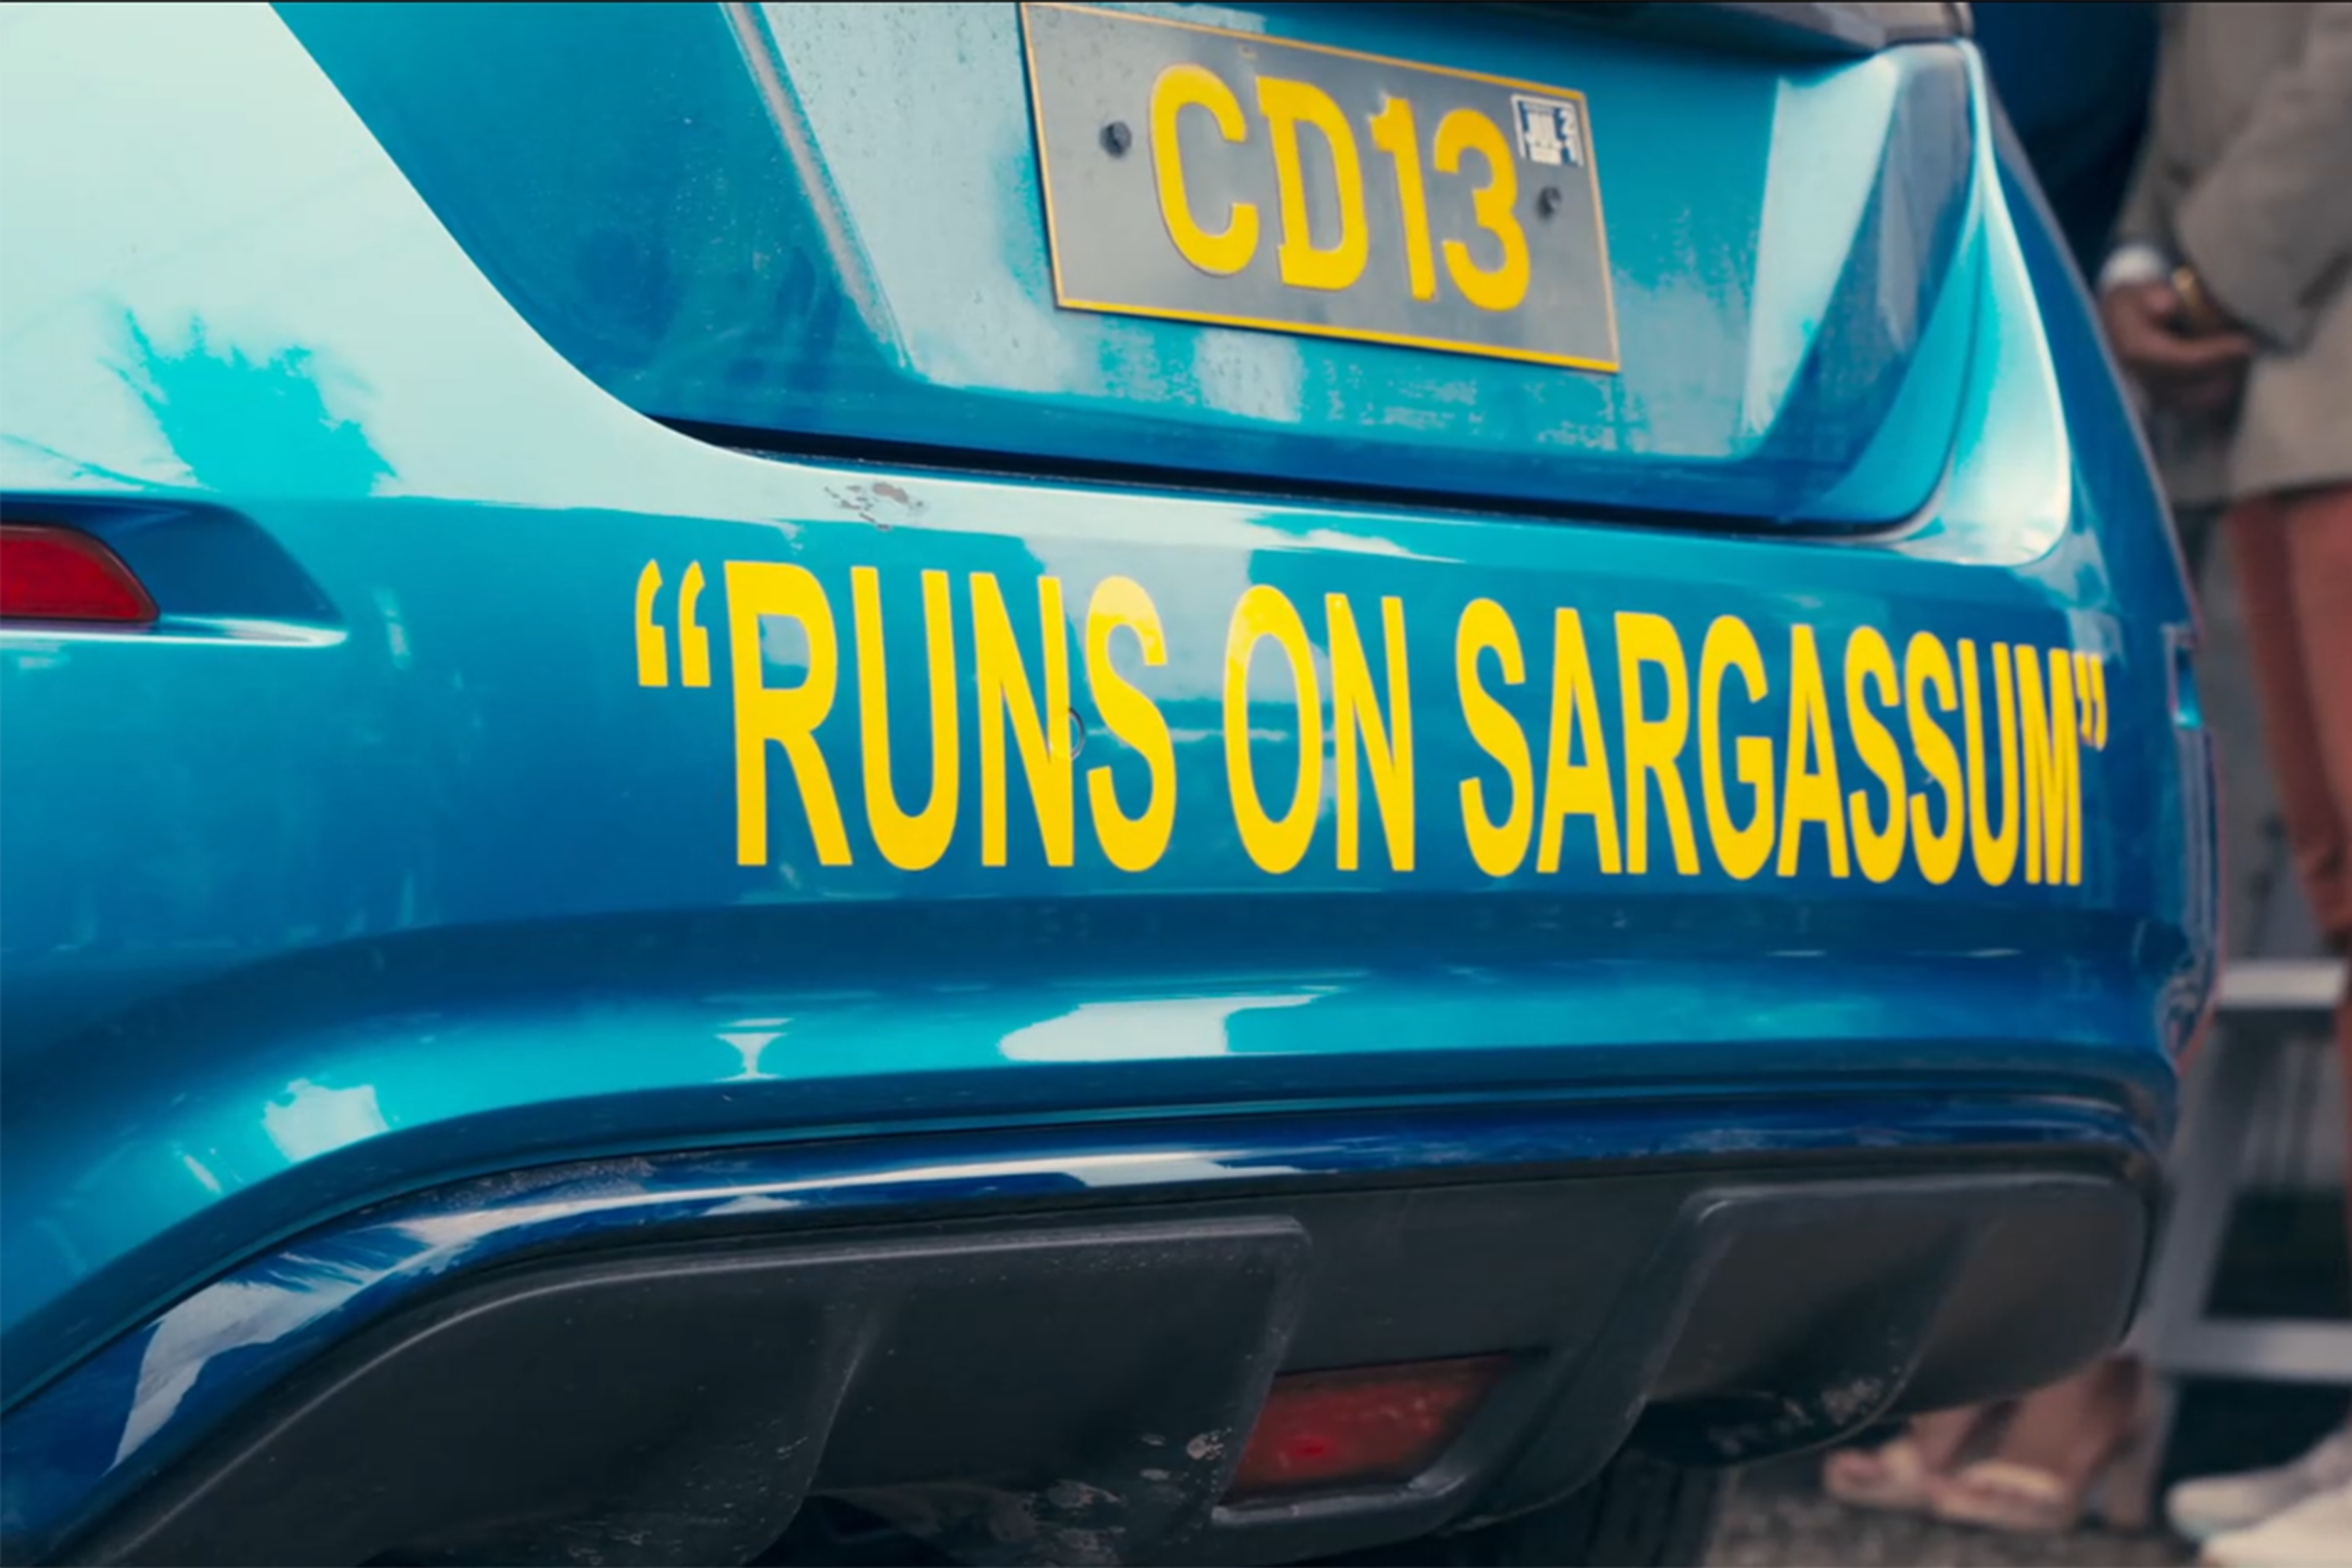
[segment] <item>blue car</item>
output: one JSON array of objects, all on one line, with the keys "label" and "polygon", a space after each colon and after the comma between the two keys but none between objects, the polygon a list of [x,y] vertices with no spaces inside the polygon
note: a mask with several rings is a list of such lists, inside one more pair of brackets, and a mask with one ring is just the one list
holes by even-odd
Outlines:
[{"label": "blue car", "polygon": [[22,1563],[1673,1563],[1697,1553],[1727,1468],[2063,1374],[2123,1333],[2148,1246],[2155,1166],[2215,966],[2214,812],[2191,608],[2160,499],[2076,273],[1988,91],[1962,5],[1034,4],[10,6],[0,26],[0,1552]]}]

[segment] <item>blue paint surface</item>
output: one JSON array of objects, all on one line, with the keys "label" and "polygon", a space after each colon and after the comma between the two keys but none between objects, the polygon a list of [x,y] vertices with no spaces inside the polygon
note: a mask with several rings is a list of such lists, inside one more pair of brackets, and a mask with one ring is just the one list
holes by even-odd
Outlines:
[{"label": "blue paint surface", "polygon": [[[1967,57],[1952,45],[1906,49],[1862,63],[1773,65],[1628,44],[1600,31],[1473,7],[1135,7],[1149,14],[1583,92],[1588,101],[1613,268],[1623,370],[1612,375],[1055,310],[1017,6],[777,5],[723,8],[289,6],[288,18],[517,308],[602,386],[651,414],[801,439],[928,447],[1433,492],[1842,523],[1907,519],[1936,488],[1967,358],[1965,330],[1937,331],[1941,301],[1975,296],[1975,142]],[[1899,406],[1906,437],[1860,478],[1869,445]],[[1368,144],[1367,179],[1388,178]]]},{"label": "blue paint surface", "polygon": [[[1241,364],[1306,354],[1328,386],[1282,440],[1239,435],[1172,379],[1010,346],[981,362],[1038,384],[1000,395],[911,361],[863,393],[822,377],[744,422],[782,441],[826,411],[895,408],[928,464],[756,456],[666,426],[657,384],[582,346],[629,318],[600,310],[569,337],[497,269],[462,203],[405,173],[275,11],[20,9],[0,16],[0,488],[9,507],[101,532],[152,588],[164,620],[135,637],[36,626],[0,630],[0,1356],[12,1407],[232,1270],[362,1206],[499,1171],[585,1159],[971,1129],[1143,1139],[1171,1118],[1547,1099],[1635,1119],[1729,1095],[1800,1120],[1821,1097],[1877,1092],[2081,1099],[2160,1139],[2178,1053],[2210,988],[2214,910],[2210,766],[2188,681],[2195,630],[2159,500],[2075,279],[1972,97],[1963,210],[1939,286],[1871,294],[1907,370],[1839,392],[1864,425],[1814,425],[1836,459],[1797,473],[1732,440],[1723,333],[1779,345],[1796,396],[1830,396],[1829,315],[1749,303],[1830,287],[1840,268],[1780,270],[1754,238],[1781,222],[1757,170],[1897,105],[1892,87],[1964,47],[1711,89],[1629,45],[1559,33],[1564,71],[1592,90],[1605,179],[1673,156],[1704,105],[1759,132],[1740,167],[1607,184],[1630,370],[1625,380],[1554,379],[1249,334],[1038,318],[1041,330]],[[1651,780],[1647,870],[1612,875],[1584,817],[1497,876],[1465,834],[1465,784],[1498,815],[1511,781],[1466,725],[1455,650],[1465,608],[1485,598],[1517,628],[1525,680],[1478,666],[1544,773],[1559,609],[1582,617],[1612,757],[1623,753],[1619,615],[1664,616],[1696,668],[1710,625],[1736,615],[1759,636],[1769,693],[1725,721],[1786,752],[1796,631],[1810,626],[1824,663],[1843,793],[1878,789],[1852,733],[1839,661],[1857,630],[2077,654],[2105,671],[2097,743],[2082,742],[2080,879],[1927,881],[1911,852],[1885,881],[1833,873],[1827,828],[1799,822],[1792,866],[1733,876],[1706,821],[1696,742],[1675,764],[1698,826],[1684,872]],[[814,742],[842,806],[846,864],[826,864],[783,747],[767,745],[766,852],[741,864],[728,563],[804,567],[831,605],[839,687]],[[1024,668],[1042,680],[1041,577],[1062,584],[1078,754],[1070,863],[1053,865],[1015,754],[999,866],[984,853],[975,575],[1001,586]],[[874,568],[887,628],[892,784],[910,810],[930,789],[922,574],[946,573],[963,792],[945,853],[919,871],[884,858],[864,769],[853,573]],[[1327,596],[1344,595],[1381,671],[1381,601],[1399,601],[1419,784],[1410,871],[1363,802],[1357,868],[1342,868]],[[1120,870],[1102,847],[1089,769],[1131,815],[1153,788],[1147,760],[1111,731],[1085,667],[1086,605],[1111,576],[1152,596],[1168,656],[1150,667],[1122,631],[1114,661],[1169,725],[1176,826],[1149,870]],[[1307,721],[1269,644],[1227,712],[1229,620],[1250,589],[1277,589],[1300,610],[1321,694],[1313,829],[1293,870],[1264,869],[1234,813],[1233,733],[1271,806],[1288,802]],[[1335,463],[1370,489],[1447,489],[1490,456],[1504,490],[1543,475],[1546,516],[1316,498],[1299,485]],[[1475,383],[1463,405],[1496,414],[1365,451],[1370,405]],[[1066,448],[1097,462],[1255,466],[1258,493],[1113,482],[1057,466]],[[1042,289],[1016,184],[957,199],[1002,203],[999,290]],[[790,689],[811,669],[805,627],[771,618],[747,645],[761,685]],[[1444,36],[1387,13],[1341,21],[1428,58],[1476,53],[1486,21]],[[688,685],[678,586],[699,565],[711,683]],[[665,686],[640,685],[635,589],[656,565]],[[1792,538],[1779,519],[1878,519],[1915,489],[1903,528]],[[1509,410],[1521,392],[1588,447],[1551,454]],[[957,468],[956,447],[1037,454],[1028,476]],[[1633,682],[1653,716],[1675,698],[1655,666]],[[1132,426],[1087,423],[1108,395],[1141,409]],[[1745,510],[1747,524],[1687,526],[1686,510]]]}]

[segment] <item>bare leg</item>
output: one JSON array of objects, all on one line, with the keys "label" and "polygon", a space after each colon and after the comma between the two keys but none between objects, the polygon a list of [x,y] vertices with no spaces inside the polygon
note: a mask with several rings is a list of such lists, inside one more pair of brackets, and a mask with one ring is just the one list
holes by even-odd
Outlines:
[{"label": "bare leg", "polygon": [[1998,1447],[1996,1458],[2054,1476],[2069,1492],[2084,1493],[2127,1436],[2139,1406],[2140,1373],[2135,1362],[2112,1357],[2037,1392],[2022,1401]]},{"label": "bare leg", "polygon": [[1909,1422],[1906,1433],[1917,1446],[1928,1470],[1940,1474],[1950,1470],[1959,1463],[1968,1446],[2000,1407],[1978,1405],[1918,1416]]},{"label": "bare leg", "polygon": [[[2048,1532],[2074,1528],[2096,1482],[2134,1445],[2142,1405],[2143,1373],[2136,1360],[2114,1356],[2032,1394],[2020,1404],[1991,1458],[1966,1465],[1930,1482],[1932,1510],[1947,1520],[2019,1532]],[[2111,1522],[2137,1527],[2144,1509]]]}]

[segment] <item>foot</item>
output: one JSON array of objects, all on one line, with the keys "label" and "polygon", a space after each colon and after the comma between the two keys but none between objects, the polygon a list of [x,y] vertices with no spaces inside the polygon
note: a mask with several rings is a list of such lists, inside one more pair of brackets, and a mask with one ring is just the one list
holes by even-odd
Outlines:
[{"label": "foot", "polygon": [[[1930,1481],[1929,1511],[1942,1521],[2014,1533],[2046,1534],[2072,1531],[2090,1510],[2092,1499],[2143,1443],[2148,1427],[2141,1418],[2145,1379],[2137,1363],[2115,1357],[2036,1392],[2020,1405],[1992,1456]],[[2121,1529],[2145,1524],[2143,1510],[2117,1508],[2110,1487],[2103,1510]]]},{"label": "foot", "polygon": [[1979,1461],[1930,1483],[1930,1510],[1937,1520],[2017,1534],[2056,1534],[2070,1531],[2079,1523],[2084,1510],[2084,1489],[2051,1472],[2012,1461],[1996,1458]]},{"label": "foot", "polygon": [[1978,1406],[1935,1413],[1913,1418],[1902,1434],[1873,1449],[1851,1448],[1833,1452],[1824,1464],[1822,1484],[1827,1495],[1849,1506],[1891,1511],[1920,1511],[1928,1506],[1932,1478],[1951,1468],[2000,1415],[1999,1406]]},{"label": "foot", "polygon": [[1927,1506],[1931,1472],[1917,1443],[1907,1436],[1895,1437],[1874,1449],[1847,1448],[1831,1454],[1823,1466],[1822,1489],[1832,1499],[1850,1506],[1891,1511],[1918,1511]]},{"label": "foot", "polygon": [[2218,1535],[2205,1542],[2200,1561],[2209,1568],[2339,1568],[2352,1561],[2352,1481],[2305,1496],[2301,1501],[2255,1526]]},{"label": "foot", "polygon": [[[2171,1489],[2166,1499],[2166,1512],[2175,1531],[2192,1541],[2202,1542],[2231,1531],[2243,1531],[2320,1493],[2352,1483],[2352,1426],[2346,1427],[2290,1464],[2251,1472],[2183,1481]],[[2343,1555],[2352,1561],[2352,1543],[2347,1543]]]}]

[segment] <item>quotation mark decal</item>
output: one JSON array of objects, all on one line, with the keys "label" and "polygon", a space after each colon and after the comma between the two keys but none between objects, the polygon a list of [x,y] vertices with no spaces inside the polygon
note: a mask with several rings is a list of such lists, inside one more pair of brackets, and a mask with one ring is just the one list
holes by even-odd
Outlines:
[{"label": "quotation mark decal", "polygon": [[2094,749],[2103,751],[2107,741],[2107,701],[2104,673],[2104,657],[2097,654],[2077,650],[2073,654],[2076,668],[2075,693],[2081,742]]},{"label": "quotation mark decal", "polygon": [[[658,563],[649,561],[641,572],[636,587],[635,616],[638,680],[641,687],[664,687],[669,684],[668,639],[664,626],[656,619],[656,607],[664,582]],[[710,683],[709,634],[697,619],[697,606],[706,581],[702,567],[697,563],[688,564],[679,585],[677,600],[677,625],[680,660],[679,682],[685,687],[708,687]]]}]

